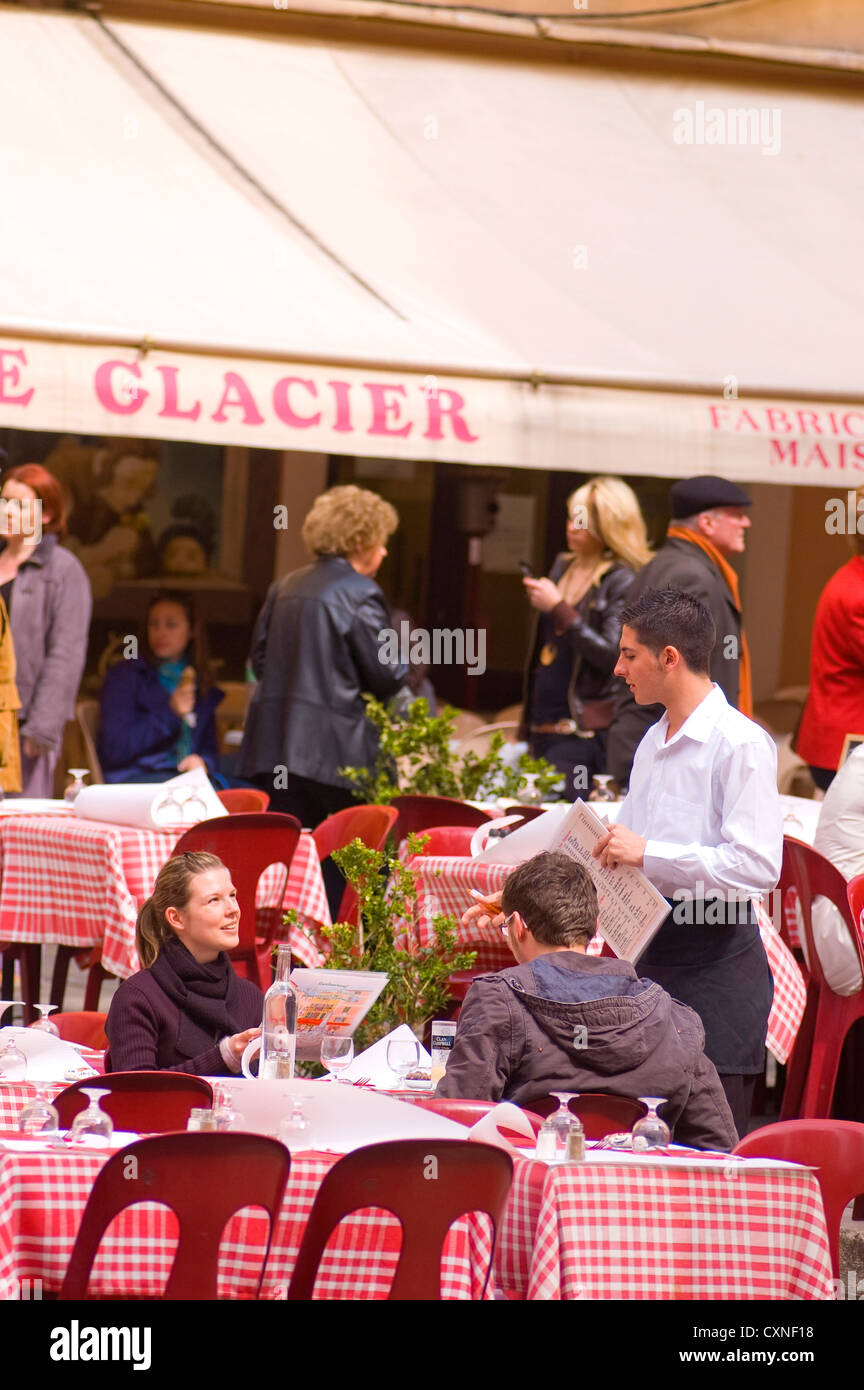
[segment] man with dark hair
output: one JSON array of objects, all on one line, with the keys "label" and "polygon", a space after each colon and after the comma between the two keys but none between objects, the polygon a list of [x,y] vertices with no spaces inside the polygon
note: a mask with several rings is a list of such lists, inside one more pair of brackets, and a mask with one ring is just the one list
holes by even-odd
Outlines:
[{"label": "man with dark hair", "polygon": [[[670,490],[671,520],[664,545],[637,576],[627,597],[631,604],[648,589],[676,588],[694,596],[709,610],[715,629],[716,639],[711,658],[710,673],[730,704],[750,716],[752,712],[749,657],[742,627],[738,578],[728,559],[744,552],[752,498],[736,484],[715,476],[700,476],[678,481]],[[628,784],[635,750],[649,727],[662,716],[662,706],[637,704],[625,686],[618,693],[607,745],[607,770],[623,788]]]},{"label": "man with dark hair", "polygon": [[437,1095],[492,1100],[508,1099],[524,1106],[556,1089],[577,1092],[602,1091],[624,1096],[657,1095],[668,1099],[663,1113],[678,1142],[701,1148],[729,1150],[738,1137],[715,1069],[703,1052],[704,1032],[695,1012],[671,998],[660,985],[639,977],[630,962],[586,955],[586,948],[596,929],[597,899],[592,880],[583,867],[564,854],[543,853],[516,868],[506,880],[502,895],[502,928],[518,966],[474,979],[462,1008],[453,1050]]},{"label": "man with dark hair", "polygon": [[625,680],[638,705],[659,702],[667,712],[647,733],[636,751],[629,791],[616,823],[593,849],[606,866],[631,865],[641,868],[657,889],[677,904],[639,960],[639,970],[698,1012],[705,1029],[705,1050],[717,1069],[740,1133],[745,1132],[756,1075],[760,1074],[774,986],[750,900],[772,891],[779,878],[782,854],[782,816],[776,784],[776,748],[764,730],[731,706],[708,672],[713,623],[707,610],[689,594],[668,589],[648,591],[625,609],[616,674]]}]

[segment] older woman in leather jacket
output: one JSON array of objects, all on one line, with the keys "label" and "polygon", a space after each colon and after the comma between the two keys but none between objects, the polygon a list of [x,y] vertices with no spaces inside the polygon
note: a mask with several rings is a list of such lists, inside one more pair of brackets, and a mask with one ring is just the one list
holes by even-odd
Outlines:
[{"label": "older woman in leather jacket", "polygon": [[613,716],[613,701],[618,682],[612,673],[617,660],[621,626],[620,616],[636,572],[651,558],[638,499],[626,483],[615,477],[595,477],[568,498],[567,552],[558,555],[548,578],[523,580],[529,600],[538,612],[526,671],[522,733],[529,741],[532,754],[552,762],[567,778],[567,791],[578,795],[589,786],[592,775],[605,772],[607,730]]},{"label": "older woman in leather jacket", "polygon": [[259,684],[249,709],[237,771],[269,791],[272,809],[297,815],[303,825],[313,827],[328,815],[355,802],[348,782],[338,773],[341,766],[374,766],[377,753],[377,733],[365,716],[364,691],[386,700],[396,693],[406,679],[409,667],[383,661],[379,633],[392,625],[383,594],[373,578],[387,553],[385,543],[398,524],[396,510],[376,494],[353,486],[331,488],[317,498],[302,527],[303,541],[316,557],[315,563],[280,579],[271,586],[256,625],[250,660]]}]

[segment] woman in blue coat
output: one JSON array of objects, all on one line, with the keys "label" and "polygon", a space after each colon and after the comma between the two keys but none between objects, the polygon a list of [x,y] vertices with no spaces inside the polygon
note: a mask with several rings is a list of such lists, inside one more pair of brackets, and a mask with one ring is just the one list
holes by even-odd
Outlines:
[{"label": "woman in blue coat", "polygon": [[161,592],[152,599],[147,612],[142,658],[121,660],[107,671],[102,691],[99,754],[106,782],[160,782],[195,768],[205,767],[211,778],[216,772],[219,753],[214,713],[225,694],[209,685],[191,601],[179,593]]}]

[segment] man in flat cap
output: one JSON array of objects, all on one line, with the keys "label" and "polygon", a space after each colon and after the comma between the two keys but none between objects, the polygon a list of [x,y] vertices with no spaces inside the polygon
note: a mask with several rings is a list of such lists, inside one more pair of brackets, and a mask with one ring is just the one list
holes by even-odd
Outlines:
[{"label": "man in flat cap", "polygon": [[[722,690],[729,704],[752,717],[749,658],[742,628],[738,578],[728,558],[744,552],[751,497],[736,484],[715,476],[699,476],[675,482],[670,491],[671,520],[665,543],[650,562],[639,572],[627,596],[632,604],[647,590],[673,588],[689,593],[709,610],[717,637],[710,661],[710,676]],[[617,696],[615,712],[608,736],[607,770],[622,788],[628,785],[635,752],[647,729],[663,715],[662,705],[637,705],[626,685]]]}]

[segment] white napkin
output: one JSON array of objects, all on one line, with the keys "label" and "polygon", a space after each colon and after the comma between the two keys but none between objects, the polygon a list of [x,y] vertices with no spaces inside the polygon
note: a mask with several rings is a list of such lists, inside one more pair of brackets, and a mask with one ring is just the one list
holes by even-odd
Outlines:
[{"label": "white napkin", "polygon": [[[340,1076],[350,1081],[356,1081],[362,1078],[368,1078],[370,1084],[380,1089],[391,1090],[399,1089],[401,1084],[398,1077],[387,1065],[386,1056],[387,1043],[391,1038],[411,1040],[417,1040],[408,1025],[403,1024],[356,1056],[351,1064]],[[420,1043],[420,1067],[427,1068],[431,1067],[431,1056]]]},{"label": "white napkin", "polygon": [[26,1075],[15,1079],[29,1081],[64,1081],[67,1071],[73,1070],[80,1076],[98,1074],[72,1045],[44,1031],[31,1028],[9,1027],[0,1030],[0,1045],[8,1036],[12,1036],[18,1048],[26,1057]]},{"label": "white napkin", "polygon": [[525,1153],[513,1145],[501,1132],[502,1128],[510,1130],[531,1140],[533,1146],[535,1140],[533,1127],[521,1109],[509,1102],[502,1102],[484,1116],[468,1131],[467,1139],[487,1143],[503,1149],[513,1157],[524,1157]]}]

